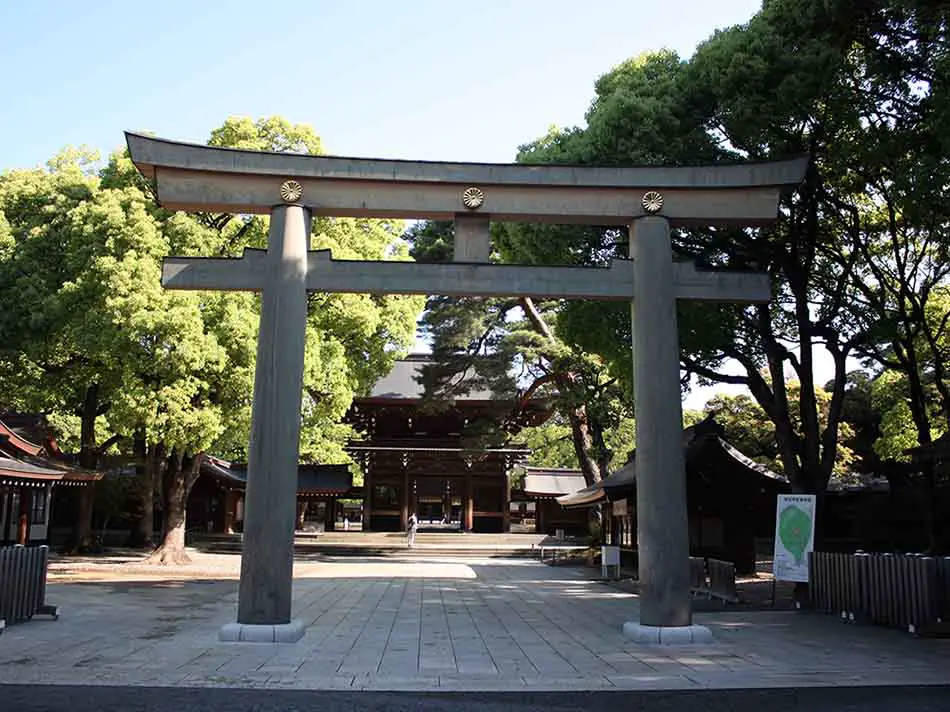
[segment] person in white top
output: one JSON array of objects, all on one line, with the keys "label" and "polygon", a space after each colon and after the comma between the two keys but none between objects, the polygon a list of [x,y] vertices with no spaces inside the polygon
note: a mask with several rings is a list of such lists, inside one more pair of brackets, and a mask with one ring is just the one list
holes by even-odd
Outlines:
[{"label": "person in white top", "polygon": [[408,547],[412,548],[414,544],[415,536],[418,525],[418,520],[415,513],[412,513],[409,518],[407,524],[407,537]]}]

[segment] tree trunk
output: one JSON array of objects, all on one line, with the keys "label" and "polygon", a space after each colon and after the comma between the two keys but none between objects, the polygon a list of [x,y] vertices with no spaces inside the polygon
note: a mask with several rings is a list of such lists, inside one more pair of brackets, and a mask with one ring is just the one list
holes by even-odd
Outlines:
[{"label": "tree trunk", "polygon": [[154,549],[154,528],[155,524],[154,511],[154,494],[151,473],[147,472],[141,478],[139,493],[142,512],[136,524],[132,545],[139,548]]},{"label": "tree trunk", "polygon": [[[602,480],[603,476],[597,461],[592,455],[593,445],[589,426],[586,406],[582,405],[570,411],[567,416],[571,426],[572,438],[574,449],[587,485],[591,485]],[[559,383],[559,387],[568,387],[566,376],[555,379],[564,383]]]},{"label": "tree trunk", "polygon": [[[86,390],[81,415],[80,449],[78,458],[80,467],[94,470],[98,464],[98,451],[96,447],[96,421],[98,409],[98,384],[90,384]],[[74,529],[72,552],[77,553],[89,550],[92,545],[92,524],[94,504],[95,484],[88,484],[81,488]]]},{"label": "tree trunk", "polygon": [[[572,443],[587,485],[593,484],[602,480],[605,474],[592,454],[593,444],[586,405],[581,404],[567,413],[572,435]],[[556,338],[531,298],[523,297],[520,301],[523,311],[536,331],[548,341],[555,342]],[[562,393],[567,393],[570,387],[569,374],[557,373],[554,376],[555,381]]]},{"label": "tree trunk", "polygon": [[136,435],[133,446],[137,473],[137,493],[141,510],[141,514],[132,535],[132,546],[143,548],[154,548],[154,495],[156,479],[155,474],[156,470],[154,454],[154,448],[148,448],[144,432],[140,432]]},{"label": "tree trunk", "polygon": [[185,550],[186,515],[187,498],[193,480],[191,470],[197,466],[197,458],[186,458],[177,450],[172,450],[164,475],[164,523],[163,540],[160,546],[148,559],[148,563],[167,565],[183,565],[192,562]]}]

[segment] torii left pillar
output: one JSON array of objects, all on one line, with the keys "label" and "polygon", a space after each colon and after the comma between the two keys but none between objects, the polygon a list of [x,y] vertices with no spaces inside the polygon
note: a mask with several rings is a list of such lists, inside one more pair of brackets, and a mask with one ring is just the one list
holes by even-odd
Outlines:
[{"label": "torii left pillar", "polygon": [[224,625],[218,636],[221,641],[294,642],[301,638],[305,629],[301,621],[291,619],[295,521],[301,402],[307,315],[307,260],[311,219],[308,209],[298,205],[282,205],[272,209],[265,268],[254,387],[237,622]]}]

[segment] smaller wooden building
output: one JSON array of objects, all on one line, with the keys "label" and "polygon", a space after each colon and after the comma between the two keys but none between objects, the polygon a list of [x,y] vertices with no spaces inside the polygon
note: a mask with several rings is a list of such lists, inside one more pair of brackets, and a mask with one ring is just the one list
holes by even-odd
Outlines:
[{"label": "smaller wooden building", "polygon": [[588,534],[588,518],[585,510],[577,508],[566,509],[557,502],[557,498],[581,490],[587,483],[580,470],[553,468],[544,468],[525,466],[523,489],[512,489],[511,500],[511,519],[520,523],[531,523],[530,531],[553,535],[560,529],[567,535],[582,536]]},{"label": "smaller wooden building", "polygon": [[[244,494],[247,482],[247,464],[235,463],[211,456],[205,456],[200,466],[199,476],[190,493],[187,508],[188,528],[213,533],[232,533],[242,531],[244,515]],[[338,517],[342,517],[342,507],[338,506],[338,499],[354,496],[351,473],[348,465],[322,465],[302,464],[298,466],[297,517],[297,530],[333,531]]]},{"label": "smaller wooden building", "polygon": [[101,478],[102,473],[90,472],[71,467],[50,438],[40,445],[30,440],[5,422],[0,421],[0,545],[13,544],[35,544],[48,543],[54,490],[65,487],[88,487]]},{"label": "smaller wooden building", "polygon": [[[690,555],[712,557],[734,562],[738,573],[755,572],[756,538],[767,539],[773,537],[777,495],[791,490],[786,479],[742,454],[723,438],[724,430],[712,415],[683,431],[683,443],[686,468]],[[635,450],[628,463],[601,482],[557,500],[564,508],[584,508],[604,503],[605,540],[625,548],[636,548],[636,455]]]}]

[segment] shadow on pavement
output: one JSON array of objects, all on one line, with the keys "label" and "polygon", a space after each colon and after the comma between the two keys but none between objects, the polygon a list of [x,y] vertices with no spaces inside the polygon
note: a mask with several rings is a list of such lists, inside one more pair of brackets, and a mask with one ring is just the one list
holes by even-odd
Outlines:
[{"label": "shadow on pavement", "polygon": [[475,712],[553,712],[580,710],[587,712],[615,712],[620,709],[644,711],[737,712],[767,710],[771,712],[827,712],[842,710],[850,712],[930,712],[950,709],[950,687],[885,687],[787,688],[764,690],[750,690],[554,692],[536,691],[493,693],[457,693],[298,691],[269,689],[243,690],[212,688],[162,688],[83,686],[0,685],[0,709],[27,712],[252,712],[295,712],[314,709],[322,712],[363,711],[410,712]]}]

